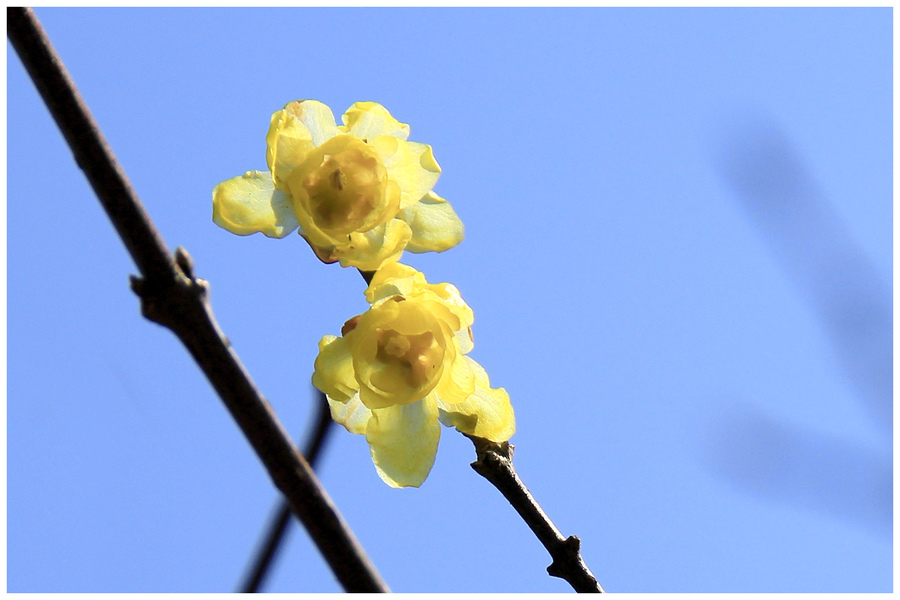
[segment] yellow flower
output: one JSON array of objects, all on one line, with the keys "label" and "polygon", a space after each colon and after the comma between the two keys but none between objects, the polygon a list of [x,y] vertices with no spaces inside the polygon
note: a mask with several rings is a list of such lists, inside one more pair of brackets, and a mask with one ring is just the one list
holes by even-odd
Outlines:
[{"label": "yellow flower", "polygon": [[252,171],[218,184],[213,191],[213,222],[238,236],[260,232],[269,237],[282,238],[297,229],[322,261],[374,271],[384,262],[397,260],[405,249],[412,252],[442,251],[457,245],[464,237],[464,227],[449,203],[432,191],[441,171],[428,145],[407,141],[410,127],[395,120],[381,104],[357,101],[342,117],[343,125],[337,126],[330,108],[318,101],[293,101],[273,115],[266,139],[268,172]]},{"label": "yellow flower", "polygon": [[433,465],[440,435],[440,422],[463,433],[499,442],[508,440],[515,431],[514,411],[504,388],[492,389],[487,374],[479,364],[466,355],[473,347],[471,328],[474,319],[472,311],[452,284],[428,284],[423,274],[408,266],[393,262],[384,265],[374,276],[366,292],[366,299],[372,304],[368,311],[347,321],[342,329],[342,337],[327,335],[319,342],[319,354],[315,362],[313,384],[327,395],[333,418],[352,433],[365,435],[376,470],[383,480],[393,487],[418,486],[425,480]]}]

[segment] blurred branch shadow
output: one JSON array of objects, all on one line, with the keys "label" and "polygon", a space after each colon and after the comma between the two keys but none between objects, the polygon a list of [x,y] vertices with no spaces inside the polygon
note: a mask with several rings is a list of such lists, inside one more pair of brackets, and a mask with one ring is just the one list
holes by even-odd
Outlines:
[{"label": "blurred branch shadow", "polygon": [[772,118],[753,118],[724,145],[717,168],[811,306],[828,335],[839,364],[855,392],[855,396],[885,436],[885,451],[873,452],[845,441],[806,432],[795,426],[777,422],[750,408],[723,417],[712,436],[711,465],[713,471],[746,489],[766,497],[827,511],[890,534],[892,519],[892,475],[893,367],[892,290],[851,237],[804,167],[801,160]]},{"label": "blurred branch shadow", "polygon": [[828,513],[843,520],[887,535],[891,535],[893,497],[892,456],[889,450],[878,452],[863,448],[840,438],[804,432],[798,427],[777,421],[764,415],[757,409],[746,406],[719,415],[709,442],[706,465],[713,473],[746,491],[769,499]]}]

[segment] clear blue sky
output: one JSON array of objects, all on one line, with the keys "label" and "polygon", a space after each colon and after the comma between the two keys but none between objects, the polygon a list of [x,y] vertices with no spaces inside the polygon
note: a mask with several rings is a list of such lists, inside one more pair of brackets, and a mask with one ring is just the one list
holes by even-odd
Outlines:
[{"label": "clear blue sky", "polygon": [[[405,255],[434,282],[452,281],[475,311],[473,356],[510,395],[517,414],[516,464],[523,479],[564,534],[582,537],[584,558],[607,590],[623,592],[887,592],[892,590],[892,426],[890,385],[892,296],[892,9],[260,10],[36,9],[37,13],[169,247],[186,246],[211,288],[214,311],[237,352],[289,431],[300,437],[312,416],[310,378],[318,340],[367,307],[359,273],[318,262],[298,235],[281,240],[233,236],[211,223],[211,189],[222,180],[265,165],[265,136],[271,114],[293,99],[325,101],[339,115],[356,100],[378,101],[411,127],[410,140],[430,144],[444,171],[435,190],[451,202],[466,226],[466,241],[445,254]],[[11,592],[227,592],[236,587],[277,497],[266,473],[189,355],[170,332],[143,319],[127,278],[136,271],[15,55],[7,44],[8,261],[7,574]],[[337,428],[321,465],[321,479],[388,584],[397,592],[567,592],[569,586],[545,574],[549,556],[497,491],[470,469],[475,452],[467,439],[445,428],[434,470],[421,489],[390,489],[376,476],[364,439]],[[268,589],[283,592],[338,591],[338,586],[304,532],[295,526]]]}]

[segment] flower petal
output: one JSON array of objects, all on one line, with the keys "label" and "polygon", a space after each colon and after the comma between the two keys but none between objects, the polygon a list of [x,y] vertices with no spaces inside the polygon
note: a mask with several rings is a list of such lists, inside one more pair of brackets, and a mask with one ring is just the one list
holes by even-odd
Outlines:
[{"label": "flower petal", "polygon": [[498,442],[507,441],[515,432],[515,416],[508,394],[504,388],[492,389],[487,373],[477,362],[467,356],[462,356],[461,359],[467,361],[475,375],[475,392],[462,402],[449,402],[443,397],[439,397],[440,420],[444,425],[456,427],[460,432]]},{"label": "flower petal", "polygon": [[335,248],[334,255],[339,258],[342,266],[354,266],[363,271],[377,271],[383,263],[398,260],[411,236],[410,228],[406,223],[398,219],[392,219],[385,224],[374,228],[364,233],[351,233],[349,243],[345,246],[339,246]]},{"label": "flower petal", "polygon": [[462,298],[457,288],[453,284],[447,283],[441,283],[439,284],[429,284],[426,289],[436,295],[445,309],[449,311],[459,319],[459,327],[453,327],[454,331],[464,328],[470,327],[474,321],[474,314],[471,308]]},{"label": "flower petal", "polygon": [[315,147],[308,129],[303,123],[287,110],[281,110],[272,115],[269,129],[266,136],[267,149],[266,154],[267,165],[275,180],[282,186],[297,165],[301,164],[308,154]]},{"label": "flower petal", "polygon": [[372,304],[382,299],[398,295],[408,295],[418,286],[423,286],[427,283],[423,274],[415,269],[397,262],[391,262],[384,265],[376,272],[365,292],[367,301]]},{"label": "flower petal", "polygon": [[444,199],[430,191],[418,201],[399,211],[398,217],[406,222],[412,230],[412,237],[407,247],[408,252],[421,253],[429,251],[441,252],[457,245],[464,239],[464,226],[450,204]]},{"label": "flower petal", "polygon": [[400,201],[401,209],[416,203],[429,191],[434,187],[441,173],[441,168],[435,160],[430,146],[415,142],[409,142],[389,136],[380,136],[373,138],[369,138],[368,143],[376,152],[387,169],[388,177],[399,184],[401,192]]},{"label": "flower petal", "polygon": [[[450,404],[456,404],[464,401],[475,392],[475,374],[466,357],[456,352],[452,345],[445,350],[444,371],[435,389],[441,401]],[[453,333],[449,332],[448,339],[453,338]]]},{"label": "flower petal", "polygon": [[335,121],[333,113],[327,105],[315,100],[290,101],[284,109],[295,116],[307,129],[314,146],[318,146],[340,133]]},{"label": "flower petal", "polygon": [[311,100],[289,102],[284,109],[273,114],[266,138],[267,146],[267,164],[276,182],[280,185],[285,182],[292,171],[305,160],[311,150],[339,133],[331,109],[320,102]]},{"label": "flower petal", "polygon": [[342,425],[351,433],[365,435],[368,423],[373,413],[359,400],[359,394],[356,394],[346,402],[341,402],[328,397],[328,402],[333,420]]},{"label": "flower petal", "polygon": [[406,140],[409,134],[409,125],[401,123],[394,118],[382,105],[372,102],[355,102],[342,117],[344,125],[343,129],[349,133],[365,140],[384,135]]},{"label": "flower petal", "polygon": [[319,341],[319,353],[315,361],[315,369],[312,379],[313,385],[332,399],[341,402],[346,402],[358,392],[359,385],[355,377],[349,345],[346,338],[327,335]]},{"label": "flower petal", "polygon": [[440,426],[438,422],[438,410],[435,400],[431,395],[415,403],[373,410],[366,432],[372,458],[379,476],[389,485],[393,487],[420,486],[430,472],[434,462],[440,436]]},{"label": "flower petal", "polygon": [[469,326],[454,332],[454,334],[459,345],[460,354],[466,354],[474,348],[474,342],[471,327]]},{"label": "flower petal", "polygon": [[283,190],[276,190],[270,174],[259,171],[249,171],[242,176],[233,178],[219,184],[213,189],[213,221],[222,228],[238,235],[248,235],[258,232],[273,238],[285,237],[299,226],[288,195]]}]

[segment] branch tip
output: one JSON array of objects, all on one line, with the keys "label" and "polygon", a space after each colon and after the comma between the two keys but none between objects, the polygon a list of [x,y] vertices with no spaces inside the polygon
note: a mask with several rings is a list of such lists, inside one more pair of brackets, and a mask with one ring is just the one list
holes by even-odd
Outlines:
[{"label": "branch tip", "polygon": [[184,247],[179,245],[175,250],[175,260],[176,264],[187,278],[191,280],[195,280],[193,268],[194,266],[193,259]]}]

